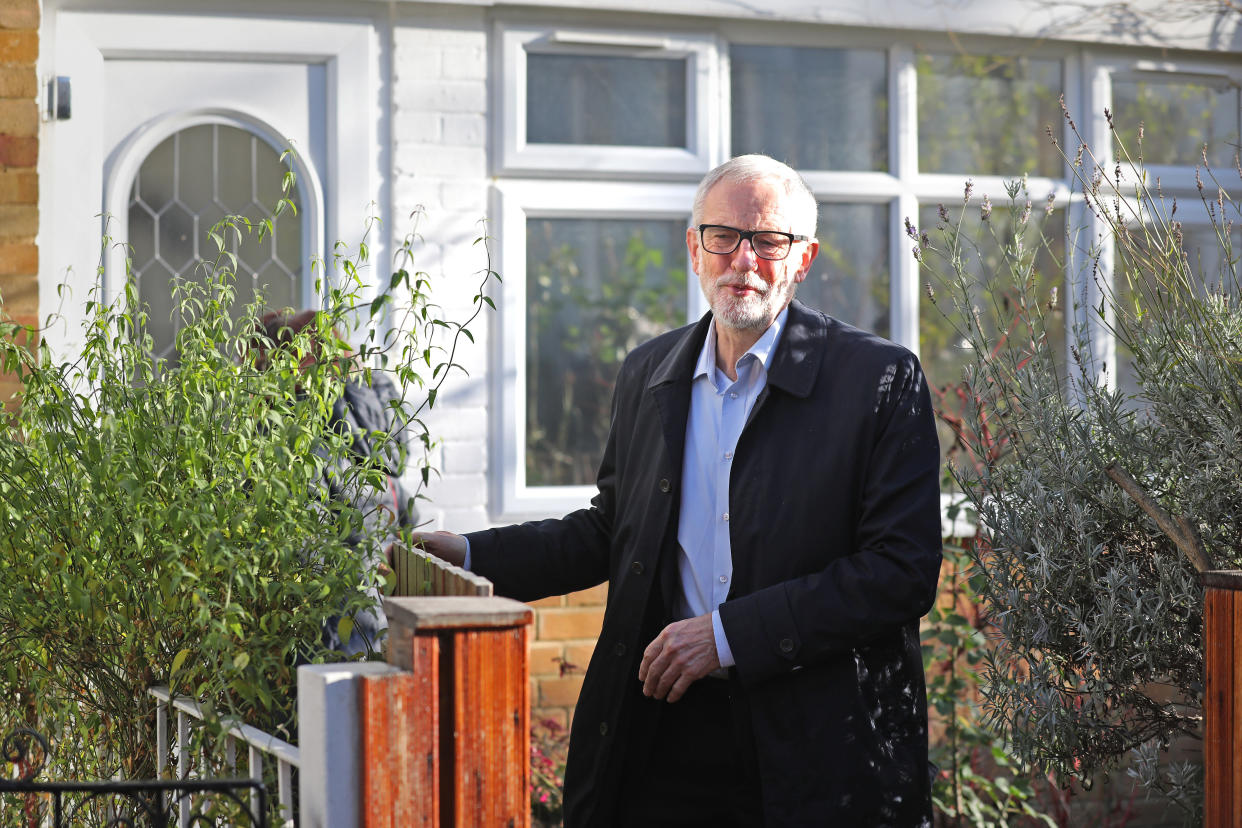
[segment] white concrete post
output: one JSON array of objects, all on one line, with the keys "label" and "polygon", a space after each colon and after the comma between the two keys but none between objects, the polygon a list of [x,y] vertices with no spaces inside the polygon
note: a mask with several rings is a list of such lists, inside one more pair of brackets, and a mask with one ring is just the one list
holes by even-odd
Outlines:
[{"label": "white concrete post", "polygon": [[364,663],[308,665],[298,668],[298,736],[300,764],[300,824],[306,828],[355,828],[361,824],[362,804],[362,770],[361,765],[362,733],[359,697],[360,677],[381,675],[402,671],[383,663]]}]

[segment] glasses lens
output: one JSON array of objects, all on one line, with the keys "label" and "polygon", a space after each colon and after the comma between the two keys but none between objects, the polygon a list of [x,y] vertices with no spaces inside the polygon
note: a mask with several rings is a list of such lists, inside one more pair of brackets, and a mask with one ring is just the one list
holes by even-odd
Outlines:
[{"label": "glasses lens", "polygon": [[752,246],[755,252],[759,257],[767,259],[782,259],[787,256],[792,243],[789,237],[780,233],[771,232],[769,233],[756,233],[752,239]]},{"label": "glasses lens", "polygon": [[740,235],[737,231],[727,227],[719,226],[708,226],[703,229],[702,234],[703,244],[710,253],[726,254],[731,252],[738,246]]}]

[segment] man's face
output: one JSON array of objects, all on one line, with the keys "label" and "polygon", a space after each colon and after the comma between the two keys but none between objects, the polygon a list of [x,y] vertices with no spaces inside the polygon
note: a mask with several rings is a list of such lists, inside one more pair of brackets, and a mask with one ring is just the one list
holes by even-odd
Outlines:
[{"label": "man's face", "polygon": [[[687,243],[694,268],[717,323],[738,330],[765,330],[793,298],[796,284],[805,279],[818,250],[817,242],[795,242],[787,258],[775,261],[757,257],[749,241],[744,240],[733,253],[721,255],[703,249],[698,230],[691,227],[687,233]],[[720,224],[743,230],[773,230],[794,233],[801,229],[793,226],[792,212],[787,210],[788,199],[781,185],[764,180],[741,183],[723,180],[708,191],[698,222],[704,224]]]}]

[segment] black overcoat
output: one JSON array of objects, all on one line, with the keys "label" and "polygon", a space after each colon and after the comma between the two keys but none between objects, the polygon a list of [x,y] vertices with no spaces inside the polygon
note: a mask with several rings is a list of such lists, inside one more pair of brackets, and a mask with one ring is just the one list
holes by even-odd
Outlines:
[{"label": "black overcoat", "polygon": [[[762,392],[738,440],[730,480],[730,528],[734,581],[720,616],[736,662],[730,678],[749,704],[759,761],[766,826],[930,826],[926,704],[917,621],[933,604],[941,557],[938,442],[928,390],[917,358],[906,349],[793,302]],[[564,517],[470,534],[472,569],[493,581],[499,593],[526,600],[578,590],[609,580],[609,593],[602,631],[586,674],[572,728],[566,783],[566,827],[609,826],[624,801],[643,792],[621,789],[626,752],[639,763],[659,703],[641,696],[637,675],[641,652],[668,619],[676,585],[677,517],[692,372],[710,323],[710,314],[696,324],[665,334],[636,348],[624,361],[615,385],[611,428],[591,506]]]}]

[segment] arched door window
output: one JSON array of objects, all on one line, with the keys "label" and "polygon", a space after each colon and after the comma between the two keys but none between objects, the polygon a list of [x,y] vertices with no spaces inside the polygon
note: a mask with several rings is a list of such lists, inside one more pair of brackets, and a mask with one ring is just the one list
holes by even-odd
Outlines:
[{"label": "arched door window", "polygon": [[[207,234],[226,215],[242,215],[254,224],[273,216],[286,170],[277,151],[262,138],[246,129],[218,122],[187,126],[164,139],[145,157],[135,175],[128,203],[128,241],[132,251],[132,277],[141,303],[149,308],[148,328],[157,356],[170,357],[177,331],[185,324],[175,307],[174,279],[203,281],[218,250]],[[299,307],[305,302],[304,270],[309,257],[301,219],[301,201],[296,187],[288,196],[298,209],[275,217],[272,233],[260,239],[258,233],[226,234],[227,249],[237,257],[234,317],[260,292],[268,308]]]}]

